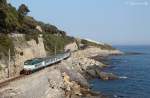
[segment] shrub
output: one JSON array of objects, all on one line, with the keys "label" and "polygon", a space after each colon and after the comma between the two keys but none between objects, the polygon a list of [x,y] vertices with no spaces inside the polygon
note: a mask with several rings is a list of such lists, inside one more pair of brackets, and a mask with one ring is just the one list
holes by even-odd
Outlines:
[{"label": "shrub", "polygon": [[45,33],[43,37],[44,39],[45,48],[48,52],[50,54],[54,54],[55,53],[55,49],[57,53],[65,51],[64,50],[64,46],[69,43],[74,41],[74,39],[70,37],[66,36],[58,36],[53,34]]},{"label": "shrub", "polygon": [[38,38],[39,34],[37,33],[33,33],[29,34],[25,34],[25,40],[28,41],[29,41],[33,39],[35,40],[38,45],[39,41]]},{"label": "shrub", "polygon": [[8,52],[10,48],[10,52],[13,57],[14,53],[14,45],[11,38],[6,34],[0,34],[0,50],[1,54],[0,52],[1,56],[0,54],[1,58],[3,56],[1,55],[8,56]]},{"label": "shrub", "polygon": [[7,4],[7,6],[5,3],[1,3],[0,10],[0,32],[7,33],[17,30],[19,27],[20,29],[20,24],[18,20],[18,16],[19,18],[18,13],[15,8],[16,7],[11,6],[11,4]]},{"label": "shrub", "polygon": [[2,66],[0,64],[0,72],[2,70]]}]

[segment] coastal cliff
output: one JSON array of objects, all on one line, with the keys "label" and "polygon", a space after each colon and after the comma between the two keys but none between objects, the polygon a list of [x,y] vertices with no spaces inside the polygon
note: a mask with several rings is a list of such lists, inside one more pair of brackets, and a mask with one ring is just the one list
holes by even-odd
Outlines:
[{"label": "coastal cliff", "polygon": [[[13,34],[9,35],[10,38],[13,43],[12,42],[13,46],[14,51],[13,49],[10,54],[12,54],[12,52],[14,52],[13,55],[10,55],[10,62],[7,55],[6,56],[2,55],[2,57],[0,61],[1,63],[1,67],[2,67],[0,71],[1,75],[0,73],[0,80],[4,80],[11,77],[15,77],[20,75],[20,72],[22,69],[25,61],[30,59],[35,58],[46,57],[46,52],[43,41],[43,38],[39,36],[38,39],[38,43],[33,39],[29,41],[26,40],[24,36],[26,35],[23,34]],[[2,45],[1,47],[3,47]]]},{"label": "coastal cliff", "polygon": [[[11,95],[11,98],[37,98],[84,98],[82,97],[89,98],[107,98],[103,94],[96,92],[91,91],[90,89],[90,85],[88,82],[89,77],[93,76],[92,75],[92,74],[91,73],[95,74],[93,68],[100,68],[98,69],[108,66],[100,62],[90,58],[89,57],[94,55],[97,53],[98,53],[98,55],[102,53],[103,55],[103,52],[96,52],[100,49],[98,49],[95,53],[92,51],[88,51],[92,49],[92,48],[87,48],[83,50],[78,50],[72,53],[71,57],[65,60],[64,60],[60,63],[50,67],[44,69],[31,75],[25,77],[25,78],[12,82],[8,85],[4,87],[4,88],[0,90],[0,94],[2,95],[0,98],[5,98],[9,96],[10,97]],[[107,52],[108,55],[111,52]],[[93,49],[97,49],[95,48],[93,46]],[[121,51],[117,52],[120,53],[120,52]],[[96,76],[97,75],[93,75],[94,76]],[[89,72],[88,74],[86,73]]]},{"label": "coastal cliff", "polygon": [[71,51],[71,55],[68,59],[64,60],[57,64],[48,67],[31,74],[15,80],[10,82],[0,89],[0,98],[43,98],[106,98],[100,93],[94,92],[90,90],[90,85],[88,82],[89,79],[94,78],[99,78],[103,80],[116,79],[118,77],[110,73],[105,73],[101,71],[102,68],[108,66],[98,61],[91,58],[91,57],[100,55],[103,56],[115,54],[121,54],[123,53],[109,45],[104,43],[98,43],[95,41],[84,39],[80,39],[67,35],[67,32],[63,31],[59,29],[55,26],[51,24],[47,24],[37,20],[32,17],[26,14],[30,11],[26,5],[22,4],[18,10],[10,4],[8,4],[6,0],[1,0],[0,3],[0,82],[4,82],[12,78],[12,79],[16,77],[21,76],[20,73],[23,68],[25,61],[36,58],[41,58],[68,51]]}]

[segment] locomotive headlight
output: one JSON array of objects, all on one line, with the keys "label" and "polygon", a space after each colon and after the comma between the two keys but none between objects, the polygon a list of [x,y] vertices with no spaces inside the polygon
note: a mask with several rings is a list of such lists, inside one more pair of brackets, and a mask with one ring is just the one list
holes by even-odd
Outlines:
[{"label": "locomotive headlight", "polygon": [[24,65],[24,69],[27,70],[32,70],[36,67],[32,65],[33,66],[28,65]]}]

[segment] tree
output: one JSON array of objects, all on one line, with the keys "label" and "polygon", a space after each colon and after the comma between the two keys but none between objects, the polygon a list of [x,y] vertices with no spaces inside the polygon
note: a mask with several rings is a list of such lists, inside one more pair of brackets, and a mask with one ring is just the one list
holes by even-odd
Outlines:
[{"label": "tree", "polygon": [[65,31],[59,31],[60,33],[63,37],[67,35]]},{"label": "tree", "polygon": [[3,4],[7,4],[7,0],[0,0],[0,3]]},{"label": "tree", "polygon": [[18,10],[19,14],[23,15],[21,16],[25,16],[29,13],[27,12],[31,12],[30,11],[26,5],[25,4],[21,4],[23,5],[20,5]]},{"label": "tree", "polygon": [[1,9],[0,11],[0,32],[5,32],[6,30],[6,26],[5,21],[6,15]]},{"label": "tree", "polygon": [[15,6],[14,8],[11,4],[7,4],[7,1],[5,0],[1,0],[0,3],[0,32],[3,33],[7,33],[12,32],[19,28],[20,26],[20,24],[18,20],[18,11],[17,13]]}]

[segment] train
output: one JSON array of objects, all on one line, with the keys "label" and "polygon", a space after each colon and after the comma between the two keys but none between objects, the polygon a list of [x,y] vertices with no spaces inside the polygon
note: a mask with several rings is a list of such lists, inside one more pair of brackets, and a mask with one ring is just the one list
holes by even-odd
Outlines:
[{"label": "train", "polygon": [[20,74],[24,74],[28,75],[34,72],[35,71],[36,71],[49,66],[50,65],[58,63],[65,59],[69,58],[71,56],[71,52],[63,52],[65,53],[60,53],[52,56],[41,58],[35,58],[28,60],[27,59],[24,63],[23,69],[20,73]]}]

